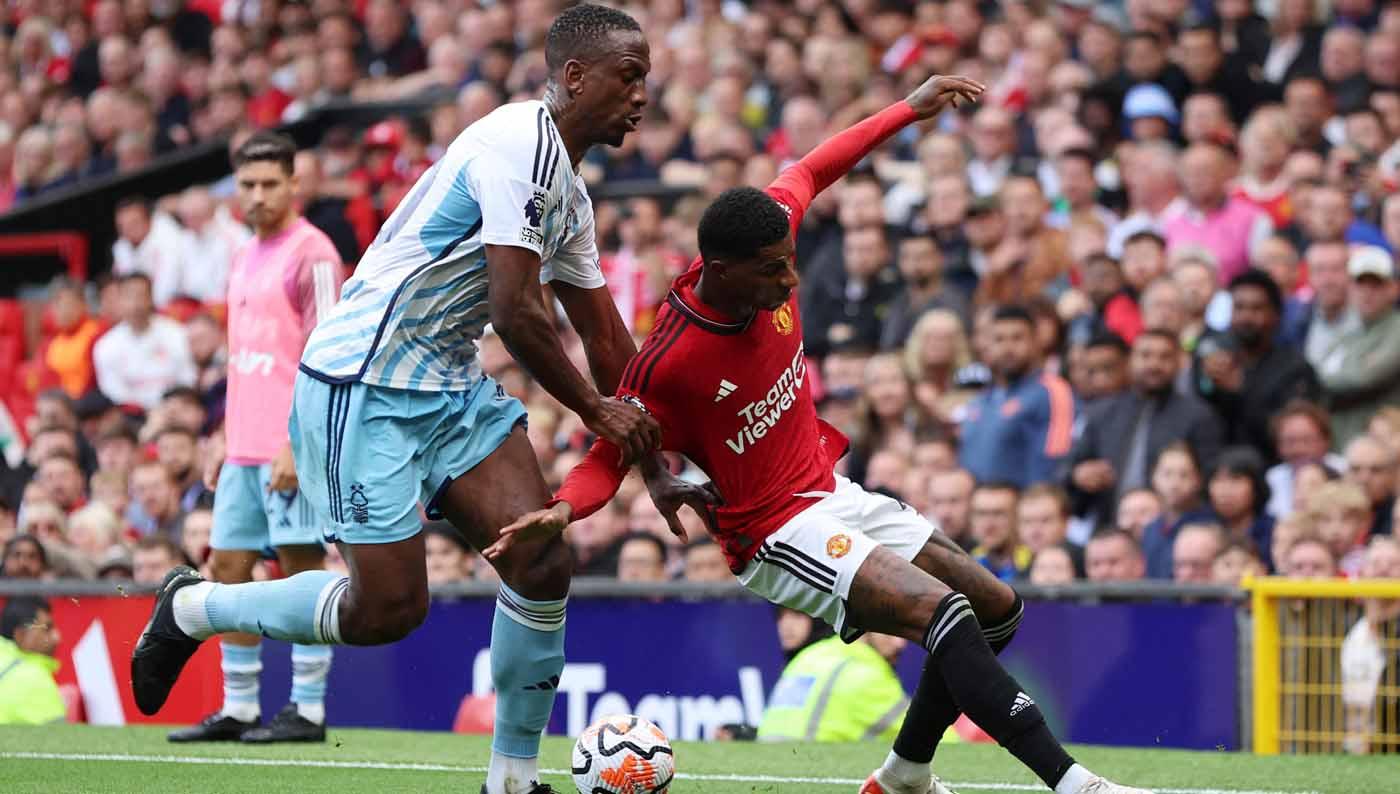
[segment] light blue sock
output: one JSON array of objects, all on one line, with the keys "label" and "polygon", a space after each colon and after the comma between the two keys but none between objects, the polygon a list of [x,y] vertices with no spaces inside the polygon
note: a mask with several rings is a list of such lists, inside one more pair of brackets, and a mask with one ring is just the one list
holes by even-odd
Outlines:
[{"label": "light blue sock", "polygon": [[293,680],[290,700],[298,707],[299,713],[315,722],[324,722],[324,700],[332,657],[332,648],[324,645],[304,645],[298,644],[293,646],[292,655]]},{"label": "light blue sock", "polygon": [[192,637],[202,639],[217,633],[242,632],[303,644],[341,644],[339,621],[339,606],[349,586],[349,578],[327,571],[307,571],[285,579],[231,585],[205,582],[185,587],[176,592],[174,602],[175,619],[180,628]]},{"label": "light blue sock", "polygon": [[492,627],[491,650],[492,677],[497,695],[492,749],[500,755],[518,758],[537,758],[542,734],[548,724],[564,662],[564,618],[567,599],[555,601],[533,601],[519,596],[502,583],[499,593]]},{"label": "light blue sock", "polygon": [[260,713],[259,694],[259,682],[262,665],[260,659],[261,643],[246,647],[223,641],[221,645],[221,668],[223,676],[224,700],[221,713],[246,722],[256,720]]}]

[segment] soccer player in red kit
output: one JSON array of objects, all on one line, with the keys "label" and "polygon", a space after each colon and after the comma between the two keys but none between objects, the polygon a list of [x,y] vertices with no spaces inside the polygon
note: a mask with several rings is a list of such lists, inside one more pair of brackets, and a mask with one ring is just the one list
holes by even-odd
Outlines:
[{"label": "soccer player in red kit", "polygon": [[[811,200],[884,141],[911,123],[934,118],[947,106],[976,99],[984,87],[961,77],[935,76],[894,105],[831,138],[780,175],[764,192],[744,187],[722,193],[704,213],[698,231],[700,258],[675,284],[651,334],[625,370],[618,395],[653,415],[663,430],[663,448],[686,455],[708,474],[723,501],[710,517],[716,539],[742,584],[771,601],[825,619],[849,642],[866,630],[899,636],[923,646],[930,654],[893,751],[861,788],[862,794],[943,794],[948,791],[930,772],[936,742],[963,711],[1060,794],[1147,794],[1106,781],[1075,763],[1049,731],[1036,704],[995,659],[1020,624],[1021,599],[914,511],[895,499],[871,493],[832,471],[849,444],[841,432],[818,418],[809,386],[797,303],[794,234]],[[484,554],[491,558],[518,541],[561,532],[570,520],[591,514],[613,496],[626,473],[617,447],[600,440],[569,476],[551,505],[513,522]]]}]

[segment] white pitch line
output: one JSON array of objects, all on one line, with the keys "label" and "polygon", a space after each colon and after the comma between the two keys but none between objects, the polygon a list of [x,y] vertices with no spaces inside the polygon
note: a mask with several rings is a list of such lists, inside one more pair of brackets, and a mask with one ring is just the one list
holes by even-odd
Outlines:
[{"label": "white pitch line", "polygon": [[[0,752],[0,759],[152,763],[206,765],[355,769],[484,773],[487,767],[401,762],[353,761],[158,755],[20,752]],[[679,773],[676,779],[711,782],[772,783],[853,786],[861,785],[865,779],[822,777],[792,777],[757,775],[719,775]],[[1321,794],[1314,791],[1291,791],[1189,788],[1157,788],[1155,794]],[[1046,789],[1040,785],[976,782],[944,782],[953,789],[1006,791],[1004,790],[1042,792]],[[572,774],[568,769],[541,769],[541,774],[563,776]]]}]

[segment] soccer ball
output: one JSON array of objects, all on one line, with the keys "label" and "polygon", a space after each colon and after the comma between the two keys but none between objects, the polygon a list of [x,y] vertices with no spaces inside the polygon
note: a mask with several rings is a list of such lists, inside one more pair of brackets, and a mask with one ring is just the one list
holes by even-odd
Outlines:
[{"label": "soccer ball", "polygon": [[667,794],[675,773],[674,753],[664,732],[647,720],[633,715],[616,715],[603,718],[591,725],[580,736],[572,753],[572,773],[579,794]]}]

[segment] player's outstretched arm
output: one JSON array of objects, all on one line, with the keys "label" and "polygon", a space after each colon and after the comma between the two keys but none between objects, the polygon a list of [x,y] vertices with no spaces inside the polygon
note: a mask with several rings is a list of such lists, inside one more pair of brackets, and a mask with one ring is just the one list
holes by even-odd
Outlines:
[{"label": "player's outstretched arm", "polygon": [[933,118],[949,107],[956,107],[962,102],[974,102],[984,90],[983,84],[965,77],[936,75],[929,78],[904,99],[829,138],[780,175],[771,187],[786,190],[802,209],[818,194],[849,172],[866,156],[900,130],[912,123]]},{"label": "player's outstretched arm", "polygon": [[583,518],[595,512],[616,494],[629,467],[621,461],[621,452],[610,442],[599,438],[592,446],[582,461],[572,469],[552,503],[545,508],[525,514],[500,531],[498,540],[481,553],[489,560],[495,560],[516,544],[550,536],[561,532],[574,518]]},{"label": "player's outstretched arm", "polygon": [[581,417],[589,429],[619,446],[624,452],[626,460],[631,461],[659,445],[661,431],[654,420],[635,408],[613,398],[604,397],[588,383],[567,358],[554,327],[552,314],[544,303],[538,282],[541,263],[538,256],[527,248],[487,244],[488,298],[492,325],[512,354],[550,394]]}]

